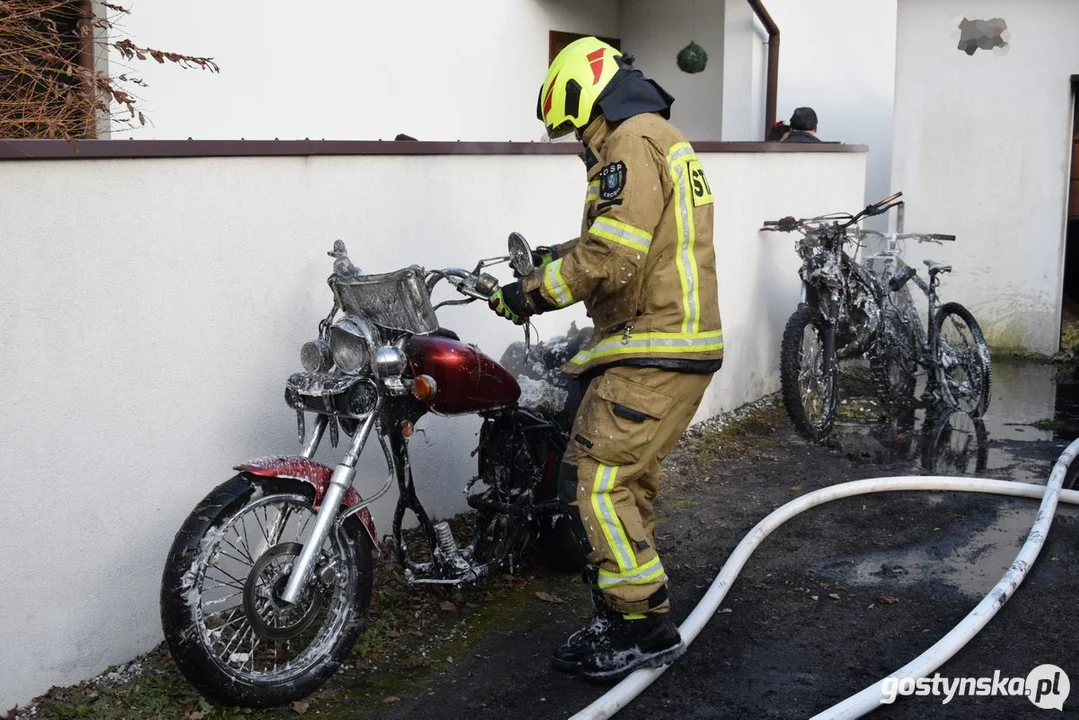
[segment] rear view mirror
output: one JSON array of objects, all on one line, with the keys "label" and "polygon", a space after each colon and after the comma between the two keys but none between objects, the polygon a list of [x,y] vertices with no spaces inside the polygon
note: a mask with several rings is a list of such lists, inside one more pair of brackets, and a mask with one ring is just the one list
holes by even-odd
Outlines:
[{"label": "rear view mirror", "polygon": [[528,243],[520,233],[512,232],[508,237],[509,265],[515,270],[518,275],[522,277],[530,275],[535,270],[531,249]]}]

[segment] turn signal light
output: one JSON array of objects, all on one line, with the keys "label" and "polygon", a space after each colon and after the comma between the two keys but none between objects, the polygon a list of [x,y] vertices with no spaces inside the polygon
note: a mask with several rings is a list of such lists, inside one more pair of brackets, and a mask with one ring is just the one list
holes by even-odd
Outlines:
[{"label": "turn signal light", "polygon": [[412,394],[418,399],[424,402],[428,402],[437,393],[437,386],[434,378],[428,375],[420,375],[413,380],[412,387]]},{"label": "turn signal light", "polygon": [[414,427],[412,423],[408,421],[403,421],[400,426],[400,431],[403,438],[407,439],[411,437],[414,433]]}]

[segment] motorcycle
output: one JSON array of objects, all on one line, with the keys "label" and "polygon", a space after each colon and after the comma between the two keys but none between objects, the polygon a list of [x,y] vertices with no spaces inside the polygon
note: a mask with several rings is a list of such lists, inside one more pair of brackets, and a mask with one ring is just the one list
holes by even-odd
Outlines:
[{"label": "motorcycle", "polygon": [[883,326],[884,291],[877,278],[845,251],[845,244],[852,240],[846,229],[865,218],[881,214],[902,203],[896,202],[903,193],[896,193],[854,214],[837,213],[802,220],[791,217],[765,222],[762,231],[801,232],[795,247],[802,261],[799,273],[802,283],[801,297],[797,308],[787,321],[781,343],[780,364],[782,393],[785,407],[797,431],[809,440],[821,441],[831,433],[838,411],[839,389],[839,362],[875,351],[875,343]]},{"label": "motorcycle", "polygon": [[[575,381],[558,368],[589,339],[590,329],[574,331],[556,343],[530,345],[527,323],[524,344],[510,345],[500,364],[438,324],[438,308],[489,300],[499,282],[483,269],[506,261],[518,276],[533,272],[532,248],[514,232],[507,256],[481,260],[472,271],[454,267],[428,271],[415,265],[394,272],[369,275],[354,266],[342,241],[334,242],[334,273],[327,278],[334,300],[331,312],[319,325],[318,338],[302,345],[302,370],[287,378],[284,400],[296,413],[302,454],[265,457],[236,465],[237,474],[214,489],[193,509],[174,538],[164,569],[160,594],[161,621],[168,648],[180,671],[204,696],[224,704],[251,707],[278,706],[309,695],[334,674],[361,635],[372,588],[372,552],[380,548],[369,506],[396,485],[399,491],[388,545],[408,583],[459,586],[501,571],[515,572],[539,548],[561,569],[580,571],[586,561],[557,500],[556,477],[580,395]],[[451,416],[478,415],[482,420],[477,449],[477,474],[466,483],[467,503],[474,512],[471,536],[461,545],[448,522],[431,519],[417,496],[409,458],[409,442],[418,420],[428,413]],[[379,440],[388,471],[383,484],[363,497],[354,486],[357,463],[372,434]],[[312,459],[327,431],[335,449],[342,431],[350,438],[343,458],[333,469]],[[432,305],[431,294],[443,280],[465,298]],[[421,541],[409,548],[403,530],[406,511],[415,515]],[[310,437],[306,431],[306,416],[315,415]]]}]

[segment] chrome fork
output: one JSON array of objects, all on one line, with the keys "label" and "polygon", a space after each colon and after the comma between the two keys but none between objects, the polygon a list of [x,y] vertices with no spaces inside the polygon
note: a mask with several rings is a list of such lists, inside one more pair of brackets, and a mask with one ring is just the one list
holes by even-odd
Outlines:
[{"label": "chrome fork", "polygon": [[[335,521],[341,500],[352,484],[356,473],[355,467],[382,407],[382,398],[380,394],[374,408],[364,421],[360,429],[353,438],[348,451],[340,463],[336,466],[318,512],[311,535],[295,562],[281,599],[290,604],[295,603],[310,578],[317,556]],[[308,450],[313,454],[316,443],[315,438],[319,437],[326,424],[321,417],[311,442],[305,450],[305,456]]]}]

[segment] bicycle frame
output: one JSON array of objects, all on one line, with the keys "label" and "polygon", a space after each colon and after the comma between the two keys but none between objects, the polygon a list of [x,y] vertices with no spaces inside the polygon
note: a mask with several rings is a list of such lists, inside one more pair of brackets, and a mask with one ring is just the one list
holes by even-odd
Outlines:
[{"label": "bicycle frame", "polygon": [[[922,397],[923,401],[931,400],[939,388],[939,371],[936,348],[939,342],[937,324],[934,320],[941,305],[937,291],[940,282],[938,274],[931,274],[928,283],[916,272],[907,280],[914,283],[926,297],[928,308],[925,329],[918,318],[913,324],[918,333],[919,347],[915,359],[916,364],[926,371],[927,385]],[[940,242],[931,235],[913,233],[907,234],[902,233],[903,215],[901,205],[895,232],[887,233],[862,229],[852,230],[851,234],[861,237],[875,237],[884,240],[884,248],[874,254],[863,256],[863,263],[880,260],[884,267],[880,270],[866,268],[878,277],[883,286],[888,287],[889,280],[901,269],[909,267],[901,258],[903,250],[900,245],[900,240],[912,239]],[[899,291],[892,291],[886,295],[886,301],[902,314],[902,309],[896,304],[895,297]]]}]

